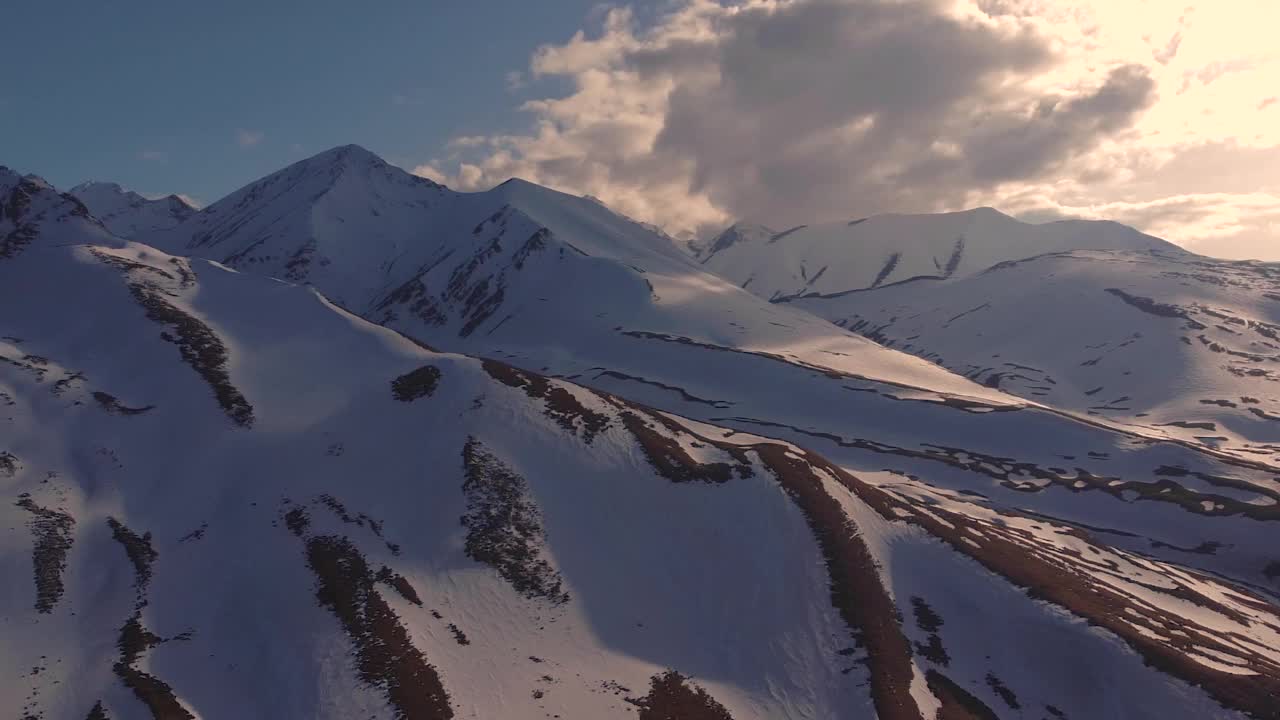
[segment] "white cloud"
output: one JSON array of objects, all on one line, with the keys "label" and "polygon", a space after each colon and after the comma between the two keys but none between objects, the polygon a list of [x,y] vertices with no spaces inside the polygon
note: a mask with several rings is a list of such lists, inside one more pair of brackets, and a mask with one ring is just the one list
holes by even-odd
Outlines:
[{"label": "white cloud", "polygon": [[236,142],[240,147],[245,148],[255,146],[262,142],[266,135],[261,131],[242,129],[237,129],[235,136]]},{"label": "white cloud", "polygon": [[570,82],[569,92],[539,96],[521,105],[533,122],[527,132],[455,139],[445,154],[417,170],[460,189],[482,189],[513,176],[600,198],[624,213],[686,235],[741,216],[779,225],[834,220],[887,211],[936,211],[986,203],[1024,214],[1108,216],[1194,247],[1231,255],[1245,253],[1280,258],[1274,210],[1280,203],[1280,128],[1267,108],[1280,74],[1280,56],[1271,34],[1280,21],[1280,3],[1222,0],[1195,6],[1134,0],[679,0],[646,25],[625,7],[606,10],[597,28],[533,53],[527,81],[554,78]]}]

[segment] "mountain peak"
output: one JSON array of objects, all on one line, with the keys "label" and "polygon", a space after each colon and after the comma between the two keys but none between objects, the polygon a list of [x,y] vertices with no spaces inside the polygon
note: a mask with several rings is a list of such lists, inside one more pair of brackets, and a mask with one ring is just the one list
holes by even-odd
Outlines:
[{"label": "mountain peak", "polygon": [[346,144],[331,148],[316,154],[302,162],[307,164],[326,165],[361,166],[371,166],[376,167],[389,165],[380,156],[357,144]]},{"label": "mountain peak", "polygon": [[73,194],[95,191],[108,191],[120,194],[126,194],[132,192],[126,190],[119,184],[114,182],[90,180],[79,184],[71,188],[69,192]]}]

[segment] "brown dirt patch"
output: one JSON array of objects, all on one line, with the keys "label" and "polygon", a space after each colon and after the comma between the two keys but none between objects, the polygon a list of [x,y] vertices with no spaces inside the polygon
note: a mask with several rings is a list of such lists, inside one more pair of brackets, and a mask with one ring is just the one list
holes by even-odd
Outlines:
[{"label": "brown dirt patch", "polygon": [[493,378],[506,385],[523,390],[529,397],[543,400],[545,404],[545,414],[571,433],[578,432],[580,422],[584,442],[590,444],[596,435],[606,429],[610,423],[610,418],[606,415],[589,409],[582,405],[573,394],[562,387],[552,384],[548,378],[530,373],[494,360],[482,359],[482,368]]},{"label": "brown dirt patch", "polygon": [[41,613],[50,613],[64,593],[63,575],[67,564],[67,556],[73,545],[75,520],[72,516],[64,512],[36,505],[29,494],[23,493],[15,504],[32,515],[28,525],[34,540],[32,560],[36,594],[35,609]]},{"label": "brown dirt patch", "polygon": [[158,553],[150,546],[151,534],[147,532],[140,536],[136,534],[113,517],[108,517],[107,522],[113,534],[113,538],[123,546],[130,561],[134,568],[135,578],[135,585],[139,593],[145,592],[152,575],[151,566],[158,557]]},{"label": "brown dirt patch", "polygon": [[540,511],[530,496],[526,480],[505,465],[474,438],[469,438],[463,450],[465,477],[462,489],[467,501],[467,511],[461,518],[461,524],[468,530],[464,548],[468,557],[493,568],[518,592],[527,598],[544,600],[556,605],[567,603],[569,598],[559,574],[541,554],[545,538]]},{"label": "brown dirt patch", "polygon": [[194,720],[194,716],[181,705],[171,687],[157,678],[133,667],[142,653],[165,641],[142,627],[140,611],[136,611],[122,627],[117,645],[121,657],[113,666],[113,670],[121,680],[149,710],[153,720]]},{"label": "brown dirt patch", "polygon": [[428,364],[398,377],[391,382],[393,396],[398,400],[404,402],[409,402],[432,395],[437,388],[441,375],[441,371],[433,365]]},{"label": "brown dirt patch", "polygon": [[0,451],[0,476],[7,477],[13,477],[21,465],[16,456],[6,451]]},{"label": "brown dirt patch", "polygon": [[988,673],[985,679],[987,684],[995,694],[1001,698],[1009,708],[1016,710],[1022,708],[1015,693],[1004,684],[997,676],[992,673]]},{"label": "brown dirt patch", "polygon": [[913,673],[910,648],[901,627],[901,616],[881,580],[877,564],[838,501],[827,493],[820,477],[814,472],[816,456],[808,455],[803,459],[790,458],[784,445],[762,444],[753,447],[806,517],[822,551],[830,578],[832,604],[868,651],[872,698],[880,720],[920,720],[921,714],[909,691]]},{"label": "brown dirt patch", "polygon": [[155,405],[149,405],[141,407],[130,407],[122,405],[115,396],[105,392],[96,391],[91,394],[105,412],[111,414],[129,416],[142,414],[154,409]]},{"label": "brown dirt patch", "polygon": [[627,698],[628,702],[639,707],[639,720],[733,720],[727,709],[712,697],[702,688],[690,682],[688,678],[675,671],[670,671],[652,677],[649,693],[641,699]]},{"label": "brown dirt patch", "polygon": [[307,562],[317,578],[316,598],[337,617],[353,645],[358,676],[366,684],[383,690],[398,720],[447,720],[454,715],[446,692],[435,669],[411,640],[399,618],[376,588],[377,579],[359,550],[346,538],[335,536],[306,537]]},{"label": "brown dirt patch", "polygon": [[423,602],[413,586],[404,576],[394,572],[390,568],[383,566],[377,573],[377,580],[393,588],[402,597],[407,601],[420,607],[423,606]]},{"label": "brown dirt patch", "polygon": [[1001,720],[994,712],[980,700],[938,671],[930,669],[926,674],[928,686],[933,694],[942,704],[937,713],[936,720]]},{"label": "brown dirt patch", "polygon": [[120,655],[112,670],[148,709],[153,720],[194,720],[194,716],[181,705],[171,687],[156,677],[133,667],[142,654],[165,641],[145,628],[142,623],[142,611],[147,605],[146,590],[151,578],[151,566],[159,555],[150,545],[150,533],[138,535],[114,518],[108,518],[107,522],[112,531],[113,538],[123,546],[134,570],[136,599],[134,612],[121,628],[117,644]]},{"label": "brown dirt patch", "polygon": [[[1280,719],[1280,666],[1243,644],[1237,645],[1185,617],[1169,614],[1105,586],[1073,566],[1046,557],[1016,540],[1014,532],[989,523],[981,526],[983,538],[976,546],[964,541],[978,524],[970,518],[936,507],[929,508],[933,516],[913,512],[911,506],[831,465],[841,482],[885,518],[916,524],[1011,583],[1025,589],[1030,597],[1055,604],[1120,637],[1152,667],[1198,687],[1224,706],[1239,710],[1257,719]],[[1241,675],[1222,672],[1196,662],[1192,656],[1197,646],[1242,659],[1258,675]],[[1195,592],[1185,588],[1178,592],[1160,591],[1179,597]],[[1167,633],[1167,628],[1177,628],[1178,634]],[[1158,635],[1150,638],[1141,630]]]},{"label": "brown dirt patch", "polygon": [[233,385],[227,368],[228,354],[224,343],[208,325],[181,310],[166,300],[158,289],[142,282],[129,282],[128,287],[136,302],[143,308],[149,320],[168,327],[172,332],[161,332],[162,338],[177,345],[184,361],[193,368],[212,389],[218,404],[233,422],[242,427],[251,427],[254,420],[253,407],[239,390]]}]

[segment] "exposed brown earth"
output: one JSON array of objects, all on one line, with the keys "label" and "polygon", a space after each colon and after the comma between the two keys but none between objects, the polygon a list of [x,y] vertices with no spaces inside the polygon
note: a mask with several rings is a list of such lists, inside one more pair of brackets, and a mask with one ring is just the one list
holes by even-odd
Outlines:
[{"label": "exposed brown earth", "polygon": [[193,715],[185,709],[177,699],[171,687],[157,678],[133,667],[142,653],[161,643],[162,639],[146,630],[141,624],[140,611],[136,611],[121,629],[117,645],[121,658],[113,665],[113,670],[121,680],[149,710],[153,720],[195,720]]},{"label": "exposed brown earth", "polygon": [[751,446],[803,512],[821,548],[830,578],[832,603],[868,653],[872,698],[880,720],[921,720],[921,713],[909,691],[913,673],[910,648],[902,629],[900,613],[884,586],[876,562],[839,502],[826,491],[810,456],[803,459],[790,457],[785,446],[770,444]]},{"label": "exposed brown earth", "polygon": [[[913,512],[912,507],[815,456],[809,455],[809,461],[825,465],[841,482],[886,519],[903,520],[918,525],[1010,582],[1025,589],[1031,597],[1053,603],[1119,636],[1152,667],[1199,687],[1220,703],[1261,720],[1280,718],[1280,667],[1245,644],[1230,644],[1228,639],[1184,617],[1176,617],[1108,587],[1070,565],[1046,557],[1029,546],[1033,538],[1019,537],[1018,532],[989,523],[981,525],[981,535],[971,532],[980,525],[971,518],[936,507],[929,508],[932,515]],[[1196,646],[1242,660],[1257,675],[1240,675],[1219,671],[1193,660]],[[1184,585],[1179,591],[1149,588],[1209,606],[1215,604]],[[1233,586],[1234,595],[1250,598],[1252,593]]]},{"label": "exposed brown earth", "polygon": [[135,578],[135,585],[139,593],[144,593],[150,581],[152,573],[151,566],[158,557],[158,553],[150,545],[151,536],[149,532],[139,536],[114,518],[108,517],[107,522],[113,534],[113,538],[123,546],[128,557],[134,568]]},{"label": "exposed brown earth", "polygon": [[249,428],[253,422],[253,408],[244,396],[232,383],[226,367],[229,359],[225,344],[208,325],[178,308],[165,299],[166,292],[158,287],[152,279],[136,279],[147,275],[178,283],[184,287],[193,284],[193,275],[189,268],[179,264],[174,267],[180,274],[180,278],[165,270],[95,250],[93,254],[100,262],[124,270],[126,275],[136,277],[126,284],[134,300],[142,307],[148,319],[171,329],[161,333],[161,338],[177,345],[184,361],[193,368],[212,389],[221,409],[238,425]]},{"label": "exposed brown earth", "polygon": [[402,597],[407,601],[421,607],[423,603],[415,589],[404,576],[394,572],[390,568],[383,566],[377,573],[377,580],[391,587]]},{"label": "exposed brown earth", "polygon": [[64,512],[35,505],[29,494],[23,493],[15,504],[33,515],[27,524],[34,538],[32,554],[33,571],[36,591],[35,609],[41,613],[51,613],[64,591],[63,574],[66,568],[67,556],[73,544],[75,520],[72,516]]},{"label": "exposed brown earth", "polygon": [[[735,466],[725,462],[703,463],[696,460],[672,437],[658,432],[650,423],[660,424],[660,417],[648,412],[642,418],[639,410],[622,412],[621,418],[624,425],[637,441],[649,462],[659,475],[674,482],[694,482],[723,483],[732,479],[736,468],[739,475],[745,477],[751,474],[750,465],[744,461]],[[741,454],[741,450],[733,446],[733,452]]]},{"label": "exposed brown earth", "polygon": [[18,458],[14,455],[6,451],[0,451],[0,476],[9,477],[13,477],[16,473],[20,465]]},{"label": "exposed brown earth", "polygon": [[411,402],[420,398],[432,395],[438,386],[441,375],[440,369],[429,364],[398,377],[391,382],[393,396],[398,400],[404,402]]},{"label": "exposed brown earth", "polygon": [[[336,536],[305,537],[307,561],[317,579],[316,598],[336,616],[353,644],[358,676],[366,685],[383,690],[398,720],[446,720],[454,716],[448,695],[435,669],[413,643],[399,618],[376,588],[378,580],[357,548],[347,538]],[[292,517],[291,527],[305,528],[296,515]]]},{"label": "exposed brown earth", "polygon": [[147,630],[142,623],[142,611],[147,605],[146,591],[152,574],[152,565],[159,555],[150,545],[150,533],[139,535],[114,518],[107,518],[114,539],[122,545],[134,569],[136,599],[134,612],[121,628],[117,644],[120,655],[112,670],[148,709],[153,720],[194,720],[194,716],[181,705],[171,687],[156,677],[133,667],[141,655],[165,640]]},{"label": "exposed brown earth", "polygon": [[688,678],[675,671],[670,671],[652,677],[649,693],[641,699],[626,698],[639,708],[639,720],[733,720],[728,711],[702,688],[689,682]]},{"label": "exposed brown earth", "polygon": [[584,407],[573,394],[542,376],[529,373],[501,362],[489,359],[482,359],[482,366],[491,377],[506,385],[523,390],[529,397],[543,400],[546,408],[546,415],[568,431],[577,433],[580,422],[584,441],[589,445],[596,435],[609,426],[610,420],[608,416]]},{"label": "exposed brown earth", "polygon": [[942,704],[937,713],[936,720],[1001,720],[998,716],[980,700],[938,671],[931,669],[926,673],[927,684],[931,692]]},{"label": "exposed brown earth", "polygon": [[202,322],[166,301],[157,290],[140,283],[130,283],[129,288],[135,299],[152,321],[170,327],[174,334],[162,333],[162,338],[177,345],[183,358],[211,387],[219,405],[232,421],[242,427],[251,427],[254,419],[252,406],[244,396],[232,383],[227,368],[228,356],[225,345],[212,329]]},{"label": "exposed brown earth", "polygon": [[470,645],[470,641],[462,630],[455,623],[449,623],[447,627],[453,636],[455,640],[459,645],[464,646]]},{"label": "exposed brown earth", "polygon": [[105,392],[96,391],[91,394],[101,407],[110,414],[129,416],[142,414],[154,409],[155,405],[149,405],[141,407],[130,407],[122,405],[115,396]]},{"label": "exposed brown earth", "polygon": [[570,600],[559,574],[543,556],[541,549],[545,539],[540,512],[529,494],[527,482],[491,453],[477,439],[469,438],[462,452],[465,475],[462,489],[467,501],[467,511],[460,520],[467,531],[465,550],[468,557],[493,568],[518,592],[527,598],[544,600],[554,605],[565,604]]},{"label": "exposed brown earth", "polygon": [[985,679],[991,690],[999,696],[1006,704],[1010,708],[1016,710],[1022,708],[1015,693],[1005,685],[998,677],[991,673],[988,673]]},{"label": "exposed brown earth", "polygon": [[915,650],[919,654],[934,663],[945,667],[949,665],[950,658],[943,645],[938,631],[943,624],[941,617],[936,614],[923,598],[912,596],[911,601],[916,621],[917,627],[923,631],[929,633],[928,643],[914,643]]}]

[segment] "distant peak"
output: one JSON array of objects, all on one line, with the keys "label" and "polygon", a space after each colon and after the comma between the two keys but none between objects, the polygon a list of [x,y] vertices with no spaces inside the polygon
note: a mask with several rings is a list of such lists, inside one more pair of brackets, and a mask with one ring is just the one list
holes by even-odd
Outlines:
[{"label": "distant peak", "polygon": [[126,192],[124,188],[117,183],[102,181],[87,181],[71,188],[70,193],[77,193],[96,190],[106,190],[121,194]]},{"label": "distant peak", "polygon": [[[530,181],[518,177],[511,177],[494,187],[512,189],[542,187]],[[599,204],[605,204],[597,198],[590,196],[583,196],[588,199],[592,200]]]},{"label": "distant peak", "polygon": [[727,249],[732,246],[739,243],[771,238],[777,235],[776,231],[762,224],[739,220],[726,228],[710,240],[701,244],[707,257],[711,255]]},{"label": "distant peak", "polygon": [[326,150],[311,157],[307,162],[323,162],[327,161],[353,163],[386,164],[382,159],[374,153],[357,144],[346,144]]}]

